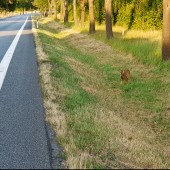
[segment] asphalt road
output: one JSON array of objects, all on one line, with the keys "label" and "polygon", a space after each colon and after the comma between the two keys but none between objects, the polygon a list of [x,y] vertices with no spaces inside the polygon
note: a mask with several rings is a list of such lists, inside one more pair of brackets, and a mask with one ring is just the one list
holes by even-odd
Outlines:
[{"label": "asphalt road", "polygon": [[[32,27],[30,15],[28,19],[20,37],[18,43],[14,52],[5,77],[2,87],[0,91],[0,169],[50,169],[51,167],[50,162],[50,153],[49,149],[47,133],[44,118],[44,112],[41,95],[38,79],[38,71],[36,59],[35,46],[33,36],[31,30]],[[0,19],[0,62],[2,62],[4,56],[15,37],[17,33],[20,29],[24,23],[28,15],[23,15],[19,16],[11,17],[4,19]],[[1,69],[0,72],[1,75]]]}]

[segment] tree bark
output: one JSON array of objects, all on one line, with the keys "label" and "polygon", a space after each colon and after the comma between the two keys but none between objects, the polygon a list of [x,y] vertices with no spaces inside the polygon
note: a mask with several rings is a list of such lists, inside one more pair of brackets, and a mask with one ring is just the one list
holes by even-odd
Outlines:
[{"label": "tree bark", "polygon": [[83,0],[80,1],[81,15],[81,27],[84,27],[85,17],[85,1]]},{"label": "tree bark", "polygon": [[65,23],[69,22],[68,21],[68,0],[65,0],[64,5],[65,9],[64,22]]},{"label": "tree bark", "polygon": [[53,2],[54,8],[54,15],[57,20],[57,15],[58,13],[57,8],[57,4],[56,0],[51,1]]},{"label": "tree bark", "polygon": [[52,5],[51,0],[48,0],[48,5],[49,11],[49,15],[52,16]]},{"label": "tree bark", "polygon": [[90,20],[89,29],[89,33],[91,34],[95,33],[95,25],[94,12],[94,1],[93,0],[89,0],[89,16]]},{"label": "tree bark", "polygon": [[108,39],[109,39],[113,38],[112,25],[112,16],[111,18],[112,14],[112,0],[105,0],[105,4],[106,16],[106,35]]},{"label": "tree bark", "polygon": [[76,5],[76,0],[73,0],[73,8],[74,18],[74,22],[76,26],[78,25],[77,22],[77,12],[76,8],[77,4]]},{"label": "tree bark", "polygon": [[23,6],[23,10],[22,8],[23,12],[24,15],[25,11],[24,7]]},{"label": "tree bark", "polygon": [[61,0],[60,15],[60,21],[62,22],[64,19],[64,0]]},{"label": "tree bark", "polygon": [[163,28],[162,43],[162,59],[165,60],[169,60],[170,58],[170,0],[163,0]]}]

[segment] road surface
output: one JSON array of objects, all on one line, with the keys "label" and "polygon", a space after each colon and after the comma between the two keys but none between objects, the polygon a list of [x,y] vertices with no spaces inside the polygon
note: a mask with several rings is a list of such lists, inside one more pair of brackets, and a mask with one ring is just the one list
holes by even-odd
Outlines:
[{"label": "road surface", "polygon": [[51,169],[48,137],[44,120],[44,113],[40,89],[38,79],[38,71],[36,59],[35,46],[33,36],[31,30],[32,26],[30,15],[22,15],[20,16],[16,16],[3,19],[0,19],[0,169]]}]

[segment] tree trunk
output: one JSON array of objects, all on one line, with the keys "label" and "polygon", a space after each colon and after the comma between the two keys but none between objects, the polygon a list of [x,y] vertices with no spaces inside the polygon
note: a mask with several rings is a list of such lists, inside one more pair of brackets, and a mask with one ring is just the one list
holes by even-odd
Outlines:
[{"label": "tree trunk", "polygon": [[52,4],[51,0],[48,0],[48,5],[49,11],[49,15],[52,16]]},{"label": "tree trunk", "polygon": [[163,36],[162,41],[162,59],[165,60],[169,60],[170,58],[170,0],[163,0],[163,33],[162,38]]},{"label": "tree trunk", "polygon": [[64,4],[65,8],[64,22],[65,23],[69,22],[68,21],[68,0],[65,0]]},{"label": "tree trunk", "polygon": [[76,26],[78,25],[77,22],[77,12],[76,8],[77,4],[76,6],[76,0],[73,0],[73,8],[74,18],[74,22]]},{"label": "tree trunk", "polygon": [[84,27],[85,17],[85,1],[83,0],[80,1],[81,15],[81,27]]},{"label": "tree trunk", "polygon": [[89,30],[90,35],[91,34],[95,33],[95,25],[94,12],[94,1],[93,0],[89,0],[89,15],[90,19]]},{"label": "tree trunk", "polygon": [[112,0],[105,0],[105,4],[106,16],[106,35],[108,39],[109,39],[113,38],[112,25],[112,16],[111,18],[112,14]]},{"label": "tree trunk", "polygon": [[57,6],[57,2],[55,0],[51,1],[53,2],[54,8],[54,15],[57,20],[57,13],[58,15]]},{"label": "tree trunk", "polygon": [[60,21],[62,22],[64,19],[64,0],[61,0],[60,15]]}]

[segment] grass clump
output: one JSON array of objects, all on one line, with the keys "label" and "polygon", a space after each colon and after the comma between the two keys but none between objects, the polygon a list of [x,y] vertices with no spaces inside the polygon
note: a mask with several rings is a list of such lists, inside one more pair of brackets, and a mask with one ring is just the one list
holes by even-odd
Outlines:
[{"label": "grass clump", "polygon": [[65,101],[65,105],[66,109],[73,110],[76,108],[80,108],[86,104],[87,103],[92,104],[96,102],[96,100],[95,96],[92,95],[86,92],[85,90],[81,89],[80,90],[73,94],[68,96]]}]

